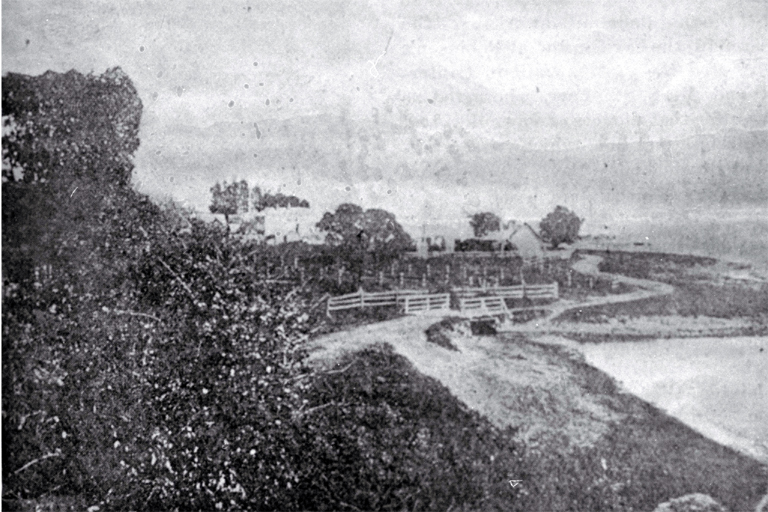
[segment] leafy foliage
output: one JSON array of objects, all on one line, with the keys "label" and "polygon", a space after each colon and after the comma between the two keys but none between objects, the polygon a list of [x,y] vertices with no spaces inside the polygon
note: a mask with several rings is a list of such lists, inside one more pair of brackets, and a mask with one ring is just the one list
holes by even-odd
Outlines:
[{"label": "leafy foliage", "polygon": [[557,248],[561,243],[572,243],[577,240],[579,231],[583,220],[578,217],[575,213],[562,206],[558,205],[553,212],[551,212],[544,217],[540,224],[540,230],[542,239],[552,244],[553,248]]},{"label": "leafy foliage", "polygon": [[3,79],[3,181],[44,182],[61,176],[86,177],[98,180],[103,184],[128,185],[132,168],[130,157],[139,146],[138,133],[142,105],[130,80],[120,68],[112,68],[101,76],[83,75],[73,70],[64,74],[48,72],[36,78],[10,72]]},{"label": "leafy foliage", "polygon": [[479,212],[470,216],[470,224],[473,229],[475,237],[480,238],[493,231],[499,231],[501,228],[501,220],[499,216],[491,212]]},{"label": "leafy foliage", "polygon": [[[309,328],[307,298],[278,285],[268,285],[256,275],[257,250],[227,236],[222,228],[184,219],[191,229],[179,230],[181,211],[168,215],[130,188],[130,155],[122,153],[138,146],[115,135],[114,144],[79,148],[82,141],[100,140],[101,134],[120,133],[125,119],[138,121],[141,105],[129,80],[117,71],[98,77],[85,77],[73,72],[63,75],[47,74],[37,78],[14,76],[10,87],[3,87],[3,105],[12,104],[14,116],[30,120],[23,131],[6,130],[9,168],[3,186],[3,277],[3,432],[6,448],[3,454],[4,499],[20,500],[48,495],[77,496],[76,503],[99,504],[118,509],[205,509],[241,507],[279,508],[279,496],[295,478],[284,447],[291,445],[291,431],[286,429],[301,392],[302,345]],[[20,89],[38,100],[49,90],[78,103],[80,110],[93,116],[60,135],[60,110],[40,112],[38,103],[18,101]],[[51,126],[54,136],[44,144],[31,134]],[[107,180],[100,172],[122,176],[118,181]],[[45,172],[33,176],[45,156]],[[98,91],[119,100],[107,103]],[[102,126],[102,118],[118,126]]]},{"label": "leafy foliage", "polygon": [[260,212],[268,208],[281,208],[296,207],[309,208],[309,202],[292,195],[285,195],[279,192],[277,194],[263,193],[258,186],[250,190],[246,180],[243,180],[229,184],[225,181],[222,185],[218,181],[211,189],[212,199],[209,209],[212,213],[224,214],[228,221],[229,216],[248,212],[251,205],[255,211]]},{"label": "leafy foliage", "polygon": [[386,260],[398,256],[413,245],[411,238],[397,221],[394,215],[384,210],[378,209],[371,209],[365,210],[354,204],[346,203],[337,207],[334,213],[326,212],[316,226],[327,233],[326,240],[328,244],[337,248],[340,256],[360,271],[367,254],[371,253],[381,260]]},{"label": "leafy foliage", "polygon": [[217,182],[210,190],[212,195],[212,200],[209,209],[211,213],[224,214],[228,223],[230,215],[234,215],[240,213],[244,213],[248,211],[248,183],[244,180],[242,181],[229,184],[225,181],[223,185]]},{"label": "leafy foliage", "polygon": [[273,194],[269,192],[262,192],[259,187],[254,187],[253,192],[253,206],[255,210],[260,212],[268,208],[283,208],[294,207],[309,208],[311,204],[306,200],[293,195],[285,195],[280,192]]}]

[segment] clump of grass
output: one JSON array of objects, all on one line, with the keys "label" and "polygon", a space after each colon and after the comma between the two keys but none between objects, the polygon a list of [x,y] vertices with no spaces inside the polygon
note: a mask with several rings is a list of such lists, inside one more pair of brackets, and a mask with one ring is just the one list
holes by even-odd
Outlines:
[{"label": "clump of grass", "polygon": [[458,326],[468,323],[464,319],[455,317],[448,317],[430,326],[426,331],[427,341],[438,345],[444,348],[455,351],[460,351],[451,340],[449,333],[456,332]]}]

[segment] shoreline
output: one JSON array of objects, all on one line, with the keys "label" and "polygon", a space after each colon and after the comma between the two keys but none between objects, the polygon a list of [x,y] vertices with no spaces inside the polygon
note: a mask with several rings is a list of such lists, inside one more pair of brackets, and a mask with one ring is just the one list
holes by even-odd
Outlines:
[{"label": "shoreline", "polygon": [[[675,381],[687,393],[696,388],[700,376],[709,378],[710,382],[717,381],[722,387],[724,379],[714,379],[711,374],[713,366],[699,367],[698,373],[691,373],[690,364],[688,368],[679,368],[665,375],[644,373],[643,382],[638,381],[638,375],[628,371],[628,366],[643,364],[640,360],[642,349],[638,344],[627,345],[625,350],[621,349],[622,341],[613,341],[602,343],[579,342],[558,334],[547,334],[531,338],[532,342],[563,347],[579,354],[586,363],[609,375],[616,380],[621,390],[650,403],[713,441],[737,450],[768,466],[768,431],[755,438],[713,420],[712,413],[717,414],[718,408],[713,404],[707,408],[705,403],[691,409],[692,404],[679,401],[683,395],[675,393],[673,401],[671,396],[658,396],[660,391],[652,391],[663,383],[666,387]],[[697,352],[683,359],[689,361],[704,352],[734,344],[748,348],[758,348],[763,344],[767,350],[764,357],[768,357],[768,335],[756,336],[735,336],[652,338],[638,341],[648,347],[648,351],[658,353],[658,347],[654,347],[655,342],[672,342],[665,347],[680,348],[674,341],[684,341],[692,344],[699,340]],[[608,352],[614,355],[620,351],[628,352],[620,364],[604,355]],[[726,421],[731,419],[731,415],[721,415]],[[746,385],[737,388],[746,390]],[[756,408],[745,403],[745,407]],[[719,364],[724,364],[721,358]]]}]

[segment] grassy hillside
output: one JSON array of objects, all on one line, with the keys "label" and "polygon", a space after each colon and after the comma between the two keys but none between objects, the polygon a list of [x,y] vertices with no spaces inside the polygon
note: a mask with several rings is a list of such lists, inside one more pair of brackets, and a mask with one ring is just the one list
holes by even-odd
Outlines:
[{"label": "grassy hillside", "polygon": [[[407,360],[382,344],[339,359],[336,370],[314,382],[306,410],[314,417],[311,434],[303,450],[309,460],[316,461],[315,472],[301,478],[297,491],[301,494],[300,507],[309,509],[412,510],[573,510],[653,510],[660,502],[692,492],[708,493],[731,510],[750,510],[766,490],[766,467],[709,440],[637,398],[619,392],[611,378],[558,347],[534,344],[521,339],[516,341],[532,351],[545,350],[563,374],[574,377],[569,393],[584,394],[608,407],[624,419],[610,423],[604,435],[592,446],[573,446],[565,436],[541,436],[534,445],[519,439],[514,428],[497,429],[485,418],[469,410],[440,383],[417,372]],[[538,400],[552,417],[567,411],[550,410],[560,402],[549,400],[545,383],[530,388],[529,404]],[[522,480],[520,485],[512,489],[509,479]]]}]

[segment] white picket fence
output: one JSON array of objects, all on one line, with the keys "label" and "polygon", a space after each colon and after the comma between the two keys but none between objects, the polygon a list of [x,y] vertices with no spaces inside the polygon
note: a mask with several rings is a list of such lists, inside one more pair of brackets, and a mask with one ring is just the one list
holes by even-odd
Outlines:
[{"label": "white picket fence", "polygon": [[489,297],[477,297],[459,298],[459,304],[460,310],[463,315],[470,318],[500,316],[510,317],[510,313],[505,303],[504,298],[497,296],[491,296]]},{"label": "white picket fence", "polygon": [[557,282],[549,284],[517,285],[513,286],[476,287],[472,288],[467,287],[463,288],[453,288],[452,291],[458,298],[468,298],[486,294],[498,297],[516,299],[528,298],[533,299],[543,299],[550,298],[557,299],[559,296],[559,287]]},{"label": "white picket fence", "polygon": [[428,311],[449,309],[450,303],[450,294],[428,294],[421,290],[400,290],[385,292],[368,293],[361,289],[357,292],[340,296],[328,298],[326,311],[328,316],[335,311],[357,308],[387,306],[395,305],[401,307],[405,314],[415,314]]}]

